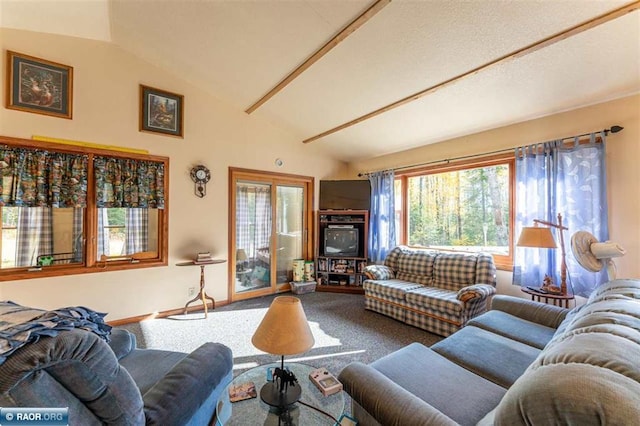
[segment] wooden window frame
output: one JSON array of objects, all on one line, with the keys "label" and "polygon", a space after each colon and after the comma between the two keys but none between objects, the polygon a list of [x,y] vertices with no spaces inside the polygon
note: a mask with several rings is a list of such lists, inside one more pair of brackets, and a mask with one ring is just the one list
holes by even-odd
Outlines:
[{"label": "wooden window frame", "polygon": [[509,169],[509,218],[508,222],[509,242],[509,255],[502,255],[492,254],[497,269],[502,270],[511,271],[513,267],[515,215],[515,156],[513,152],[507,153],[452,162],[447,161],[439,164],[395,172],[395,179],[401,181],[401,198],[402,202],[400,220],[400,229],[398,233],[398,240],[400,244],[406,244],[408,240],[407,218],[408,212],[408,178],[431,174],[436,174],[482,167],[487,167],[499,165],[508,165]]},{"label": "wooden window frame", "polygon": [[[303,238],[302,245],[304,254],[311,259],[314,255],[315,242],[313,233],[314,225],[314,203],[315,179],[311,176],[299,175],[233,167],[229,167],[228,172],[229,209],[228,226],[229,231],[228,264],[228,298],[232,301],[236,301],[283,292],[290,289],[290,283],[271,282],[271,286],[241,294],[234,291],[236,268],[236,229],[235,225],[236,211],[236,189],[237,181],[241,180],[258,183],[265,183],[271,185],[272,207],[272,223],[270,247],[273,247],[274,238],[277,232],[276,213],[277,206],[275,202],[277,186],[282,185],[292,184],[306,187],[305,210],[303,220]],[[270,277],[275,276],[276,268],[276,262],[270,262]]]},{"label": "wooden window frame", "polygon": [[[87,198],[87,205],[84,211],[83,223],[84,263],[45,266],[40,268],[32,266],[0,269],[0,282],[5,281],[59,276],[133,269],[162,266],[168,266],[168,240],[169,202],[169,157],[110,150],[85,146],[38,141],[1,136],[0,145],[4,145],[18,148],[39,149],[56,152],[88,155]],[[146,256],[134,259],[100,261],[97,257],[97,214],[95,182],[93,162],[94,156],[102,156],[147,161],[162,162],[164,166],[164,181],[165,203],[164,208],[158,216],[158,249],[157,256],[150,258]]]}]

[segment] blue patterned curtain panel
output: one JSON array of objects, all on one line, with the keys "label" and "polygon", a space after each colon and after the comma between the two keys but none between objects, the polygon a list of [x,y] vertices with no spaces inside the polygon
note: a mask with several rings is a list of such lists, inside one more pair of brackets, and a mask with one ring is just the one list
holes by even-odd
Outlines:
[{"label": "blue patterned curtain panel", "polygon": [[0,147],[0,175],[2,179],[0,183],[0,205],[5,206],[30,207],[56,207],[60,208],[71,207],[82,208],[86,207],[88,156],[84,155],[54,152],[40,150],[8,147]]},{"label": "blue patterned curtain panel", "polygon": [[96,156],[94,160],[94,169],[96,185],[96,199],[97,207],[104,208],[124,207],[129,208],[151,208],[164,209],[165,200],[164,187],[164,163],[158,162],[119,158],[101,157]]}]

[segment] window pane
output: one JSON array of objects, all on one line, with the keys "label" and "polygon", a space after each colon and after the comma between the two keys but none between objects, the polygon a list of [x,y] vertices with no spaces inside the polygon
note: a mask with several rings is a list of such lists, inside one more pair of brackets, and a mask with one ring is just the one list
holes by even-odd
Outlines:
[{"label": "window pane", "polygon": [[2,237],[1,244],[2,250],[2,268],[8,268],[15,267],[16,236],[17,232],[18,207],[2,207]]},{"label": "window pane", "polygon": [[435,248],[463,250],[472,252],[481,251],[503,255],[509,255],[509,169],[508,165],[499,165],[425,175],[408,178],[408,199],[409,203],[408,226],[408,244]]},{"label": "window pane", "polygon": [[268,287],[271,285],[271,240],[272,222],[271,185],[249,182],[237,181],[236,186],[236,240],[237,256],[242,249],[242,256],[247,258],[238,262],[236,293]]},{"label": "window pane", "polygon": [[304,205],[304,191],[302,187],[295,187],[278,185],[276,188],[277,201],[276,210],[276,246],[277,254],[276,275],[277,283],[281,283],[290,282],[293,278],[293,260],[302,257]]},{"label": "window pane", "polygon": [[2,207],[2,268],[25,267],[40,265],[44,266],[74,263],[82,263],[84,258],[83,247],[83,221],[84,209],[76,208],[16,207]]},{"label": "window pane", "polygon": [[158,216],[160,211],[156,209],[138,208],[98,208],[98,235],[97,254],[99,259],[103,256],[126,256],[144,252],[157,253],[158,249]]}]

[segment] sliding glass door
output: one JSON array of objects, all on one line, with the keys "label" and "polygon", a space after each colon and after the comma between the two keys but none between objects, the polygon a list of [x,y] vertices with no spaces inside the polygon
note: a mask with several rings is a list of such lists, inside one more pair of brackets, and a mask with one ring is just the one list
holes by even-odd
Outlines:
[{"label": "sliding glass door", "polygon": [[313,178],[231,168],[230,173],[230,246],[229,291],[231,300],[238,300],[288,290],[292,275],[293,259],[312,258],[312,252],[309,231],[311,225]]}]

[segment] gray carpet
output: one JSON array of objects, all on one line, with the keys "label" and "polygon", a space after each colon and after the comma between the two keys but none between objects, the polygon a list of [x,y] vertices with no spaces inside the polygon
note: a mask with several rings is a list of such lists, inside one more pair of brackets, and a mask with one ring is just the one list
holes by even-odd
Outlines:
[{"label": "gray carpet", "polygon": [[[304,354],[286,357],[285,361],[299,362],[318,367],[325,367],[336,375],[349,363],[355,361],[369,363],[412,342],[420,342],[428,346],[439,341],[440,337],[364,309],[364,295],[317,292],[297,296],[301,300],[315,339],[315,346]],[[121,326],[137,335],[138,347],[190,352],[206,341],[223,343],[232,349],[234,356],[234,374],[238,374],[249,368],[276,361],[280,358],[258,351],[251,343],[251,338],[275,295],[233,303],[210,311],[207,320],[202,312],[145,321]]]}]

